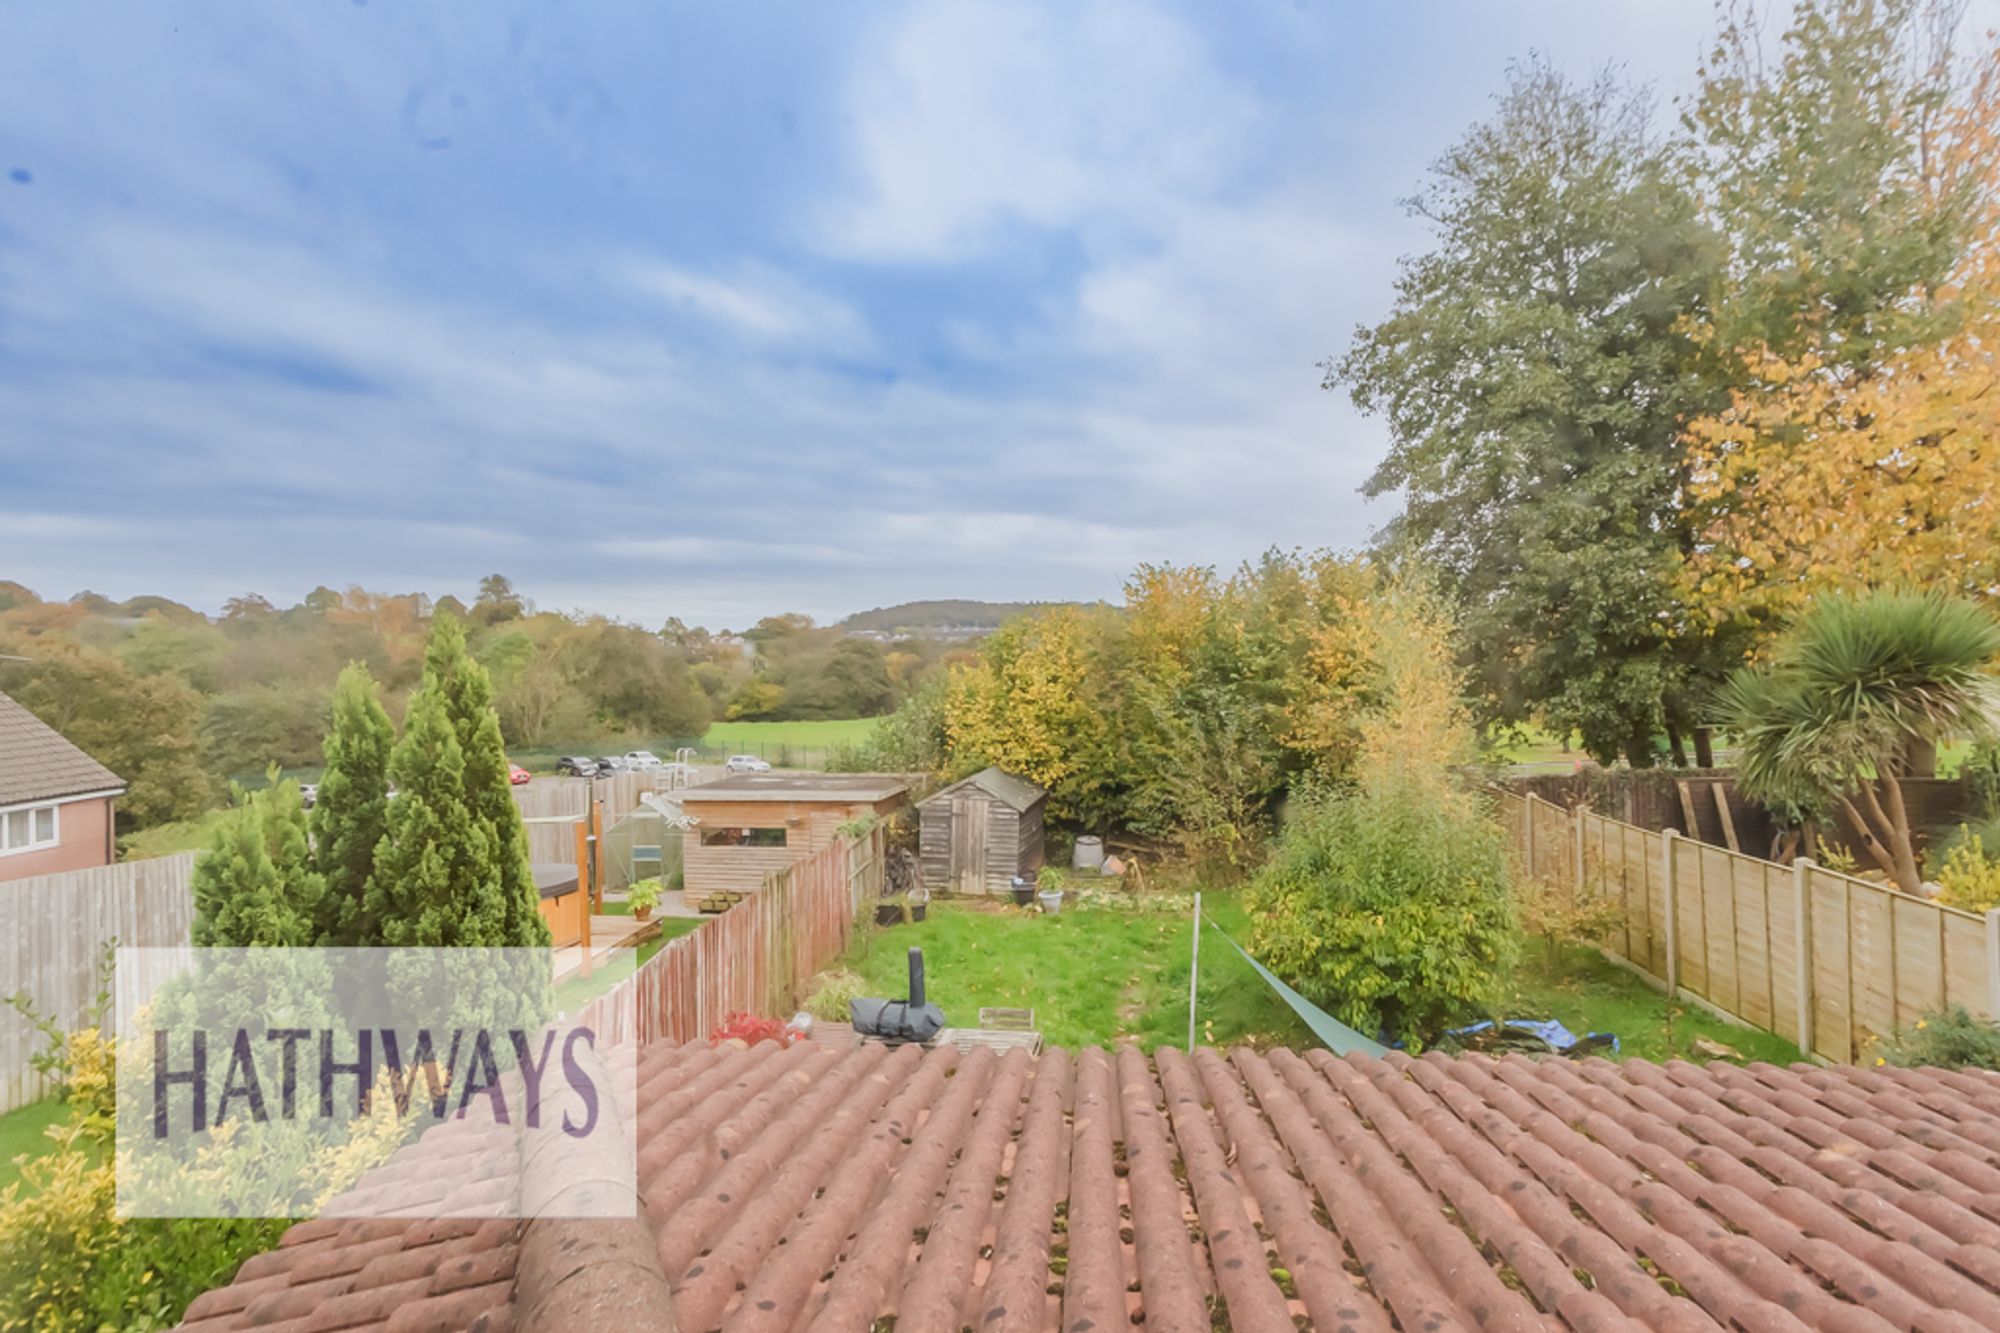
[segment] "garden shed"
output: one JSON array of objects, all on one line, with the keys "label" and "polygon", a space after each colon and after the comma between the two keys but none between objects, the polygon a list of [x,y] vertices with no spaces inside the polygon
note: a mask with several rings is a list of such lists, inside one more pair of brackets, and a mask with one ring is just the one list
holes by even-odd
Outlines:
[{"label": "garden shed", "polygon": [[920,868],[924,885],[933,890],[972,894],[1006,894],[1015,875],[1032,878],[1044,860],[1044,813],[1046,790],[991,766],[937,792],[920,803]]}]

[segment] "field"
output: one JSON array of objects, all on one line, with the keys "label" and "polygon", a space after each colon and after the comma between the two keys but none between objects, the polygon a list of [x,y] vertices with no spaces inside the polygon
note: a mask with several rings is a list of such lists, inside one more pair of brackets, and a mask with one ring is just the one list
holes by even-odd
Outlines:
[{"label": "field", "polygon": [[876,717],[817,721],[753,722],[729,721],[712,723],[701,739],[703,746],[709,748],[774,748],[783,746],[826,750],[838,746],[860,744],[868,738],[881,722]]},{"label": "field", "polygon": [[[1054,918],[996,903],[933,902],[926,921],[874,931],[839,965],[861,976],[866,994],[905,995],[906,948],[919,945],[925,952],[930,995],[953,1025],[975,1026],[981,1006],[1031,1007],[1048,1044],[1070,1047],[1131,1041],[1145,1048],[1184,1044],[1187,1036],[1190,924],[1186,915],[1068,908]],[[1574,1032],[1608,1031],[1620,1036],[1624,1057],[1705,1059],[1693,1043],[1703,1038],[1732,1047],[1747,1058],[1786,1063],[1801,1058],[1793,1044],[1670,1002],[1637,978],[1587,950],[1565,950],[1551,964],[1539,944],[1533,942],[1507,986],[1501,1010],[1507,1017],[1560,1020]],[[1199,1039],[1204,1044],[1312,1047],[1317,1040],[1226,942],[1210,931],[1204,933],[1197,1004]],[[1249,919],[1237,894],[1205,895],[1204,913],[1247,948]]]}]

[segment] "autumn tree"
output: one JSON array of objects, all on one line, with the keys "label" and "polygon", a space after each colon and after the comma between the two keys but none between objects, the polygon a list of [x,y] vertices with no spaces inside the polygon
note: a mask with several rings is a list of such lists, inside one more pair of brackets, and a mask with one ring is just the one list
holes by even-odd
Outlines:
[{"label": "autumn tree", "polygon": [[1358,331],[1348,353],[1327,367],[1326,388],[1346,388],[1362,410],[1386,419],[1391,448],[1365,489],[1404,494],[1404,510],[1385,534],[1390,552],[1419,554],[1463,608],[1466,659],[1487,716],[1517,721],[1539,714],[1559,731],[1577,730],[1595,757],[1650,764],[1654,734],[1693,725],[1691,699],[1716,656],[1711,644],[1685,639],[1676,572],[1688,539],[1677,506],[1685,475],[1679,428],[1713,394],[1688,317],[1700,308],[1719,256],[1673,153],[1652,131],[1650,98],[1607,74],[1579,85],[1538,60],[1512,67],[1495,111],[1442,156],[1409,208],[1434,228],[1433,248],[1400,266],[1392,315]]},{"label": "autumn tree", "polygon": [[1737,258],[1711,334],[1734,349],[1738,384],[1725,407],[1690,424],[1691,497],[1702,540],[1687,568],[1687,583],[1711,619],[1776,625],[1823,591],[1900,584],[1987,594],[2000,584],[2000,448],[2000,260],[2000,62],[1987,52],[1967,70],[1951,58],[1952,5],[1804,5],[1774,69],[1759,70],[1739,30],[1727,27],[1696,120],[1716,162],[1717,210]]}]

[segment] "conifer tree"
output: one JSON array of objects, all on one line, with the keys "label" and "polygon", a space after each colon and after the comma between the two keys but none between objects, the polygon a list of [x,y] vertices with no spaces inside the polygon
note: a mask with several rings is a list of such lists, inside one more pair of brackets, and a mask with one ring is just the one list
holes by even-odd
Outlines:
[{"label": "conifer tree", "polygon": [[192,941],[197,947],[298,947],[313,943],[315,914],[322,898],[323,881],[311,864],[305,814],[297,782],[275,782],[262,792],[244,794],[238,805],[224,816],[205,853],[195,864],[192,883],[195,911]]},{"label": "conifer tree", "polygon": [[546,947],[551,938],[539,912],[539,899],[530,868],[525,827],[511,791],[509,768],[488,672],[468,654],[463,624],[447,614],[435,618],[425,660],[426,682],[435,681],[463,757],[465,801],[469,811],[487,832],[496,872],[501,913],[501,943],[509,946]]},{"label": "conifer tree", "polygon": [[394,729],[380,701],[377,686],[365,667],[355,662],[342,671],[334,691],[331,722],[324,744],[325,769],[311,816],[314,866],[325,882],[314,924],[316,942],[327,945],[369,945],[382,943],[381,924],[366,911],[366,890],[374,871],[376,851],[388,828],[388,770],[395,739]]},{"label": "conifer tree", "polygon": [[403,735],[392,752],[389,771],[399,791],[388,805],[386,834],[376,853],[374,871],[365,891],[364,914],[379,926],[379,943],[394,947],[439,946],[495,946],[502,943],[498,888],[490,839],[483,824],[473,817],[465,797],[465,757],[450,724],[442,695],[427,671],[425,683],[410,703]]}]

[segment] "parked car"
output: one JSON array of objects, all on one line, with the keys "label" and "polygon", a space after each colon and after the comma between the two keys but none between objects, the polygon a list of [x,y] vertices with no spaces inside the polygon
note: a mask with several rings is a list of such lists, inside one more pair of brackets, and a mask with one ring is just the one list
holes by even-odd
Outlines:
[{"label": "parked car", "polygon": [[303,783],[300,787],[300,791],[303,808],[309,810],[313,808],[317,798],[317,783]]},{"label": "parked car", "polygon": [[598,771],[598,776],[604,776],[613,773],[627,771],[630,767],[623,756],[604,756],[597,759]]},{"label": "parked car", "polygon": [[557,774],[580,777],[590,777],[599,771],[598,760],[584,756],[563,756],[557,760],[554,767]]},{"label": "parked car", "polygon": [[761,773],[770,771],[771,765],[766,761],[754,755],[739,754],[730,756],[725,763],[725,770],[730,773]]},{"label": "parked car", "polygon": [[528,770],[517,764],[509,763],[509,781],[511,785],[525,785],[531,781],[532,775]]},{"label": "parked car", "polygon": [[627,753],[624,757],[627,767],[634,770],[651,771],[663,767],[663,762],[649,750],[635,750]]}]

